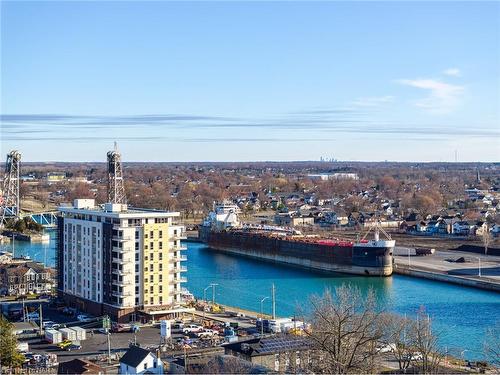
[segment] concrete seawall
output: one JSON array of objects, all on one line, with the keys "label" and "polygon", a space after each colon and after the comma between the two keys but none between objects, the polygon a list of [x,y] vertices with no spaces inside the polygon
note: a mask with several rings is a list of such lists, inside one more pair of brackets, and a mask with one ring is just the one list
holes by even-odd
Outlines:
[{"label": "concrete seawall", "polygon": [[393,273],[437,281],[450,283],[464,286],[477,288],[496,292],[500,293],[500,284],[494,281],[484,280],[479,280],[478,278],[474,278],[451,275],[443,273],[422,269],[415,267],[409,268],[400,264],[396,264],[393,269]]}]

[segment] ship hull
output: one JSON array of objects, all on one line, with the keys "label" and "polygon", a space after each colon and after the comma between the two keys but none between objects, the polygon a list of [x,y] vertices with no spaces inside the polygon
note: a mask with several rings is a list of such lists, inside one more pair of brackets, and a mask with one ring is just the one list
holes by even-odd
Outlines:
[{"label": "ship hull", "polygon": [[210,249],[230,254],[244,256],[267,261],[292,265],[319,271],[369,276],[392,276],[393,267],[392,255],[393,249],[389,247],[339,246],[322,245],[315,242],[297,241],[280,237],[272,237],[253,233],[237,232],[213,232],[207,228],[202,228],[200,232],[200,239],[207,244]]}]

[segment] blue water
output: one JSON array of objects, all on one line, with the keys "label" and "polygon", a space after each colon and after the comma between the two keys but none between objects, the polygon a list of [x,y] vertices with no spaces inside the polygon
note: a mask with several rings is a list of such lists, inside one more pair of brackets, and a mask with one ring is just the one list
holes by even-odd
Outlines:
[{"label": "blue water", "polygon": [[[314,294],[320,294],[327,288],[333,289],[344,283],[350,283],[366,291],[371,287],[376,293],[379,304],[382,309],[412,316],[423,306],[432,319],[434,330],[440,333],[442,347],[447,349],[450,354],[459,356],[461,351],[466,350],[465,358],[477,359],[482,357],[483,339],[488,328],[500,320],[500,294],[442,283],[396,275],[389,278],[374,278],[347,276],[333,276],[296,268],[213,252],[200,243],[187,243],[187,287],[196,297],[203,298],[203,290],[211,283],[219,284],[216,288],[216,302],[251,310],[260,311],[260,299],[271,295],[271,284],[276,284],[277,315],[282,316],[302,315],[309,310],[308,298]],[[37,244],[16,241],[15,246],[16,255],[29,255],[32,259],[47,263],[50,267],[55,265],[55,233],[51,232],[51,243]],[[271,312],[270,298],[264,302],[263,309],[267,314]],[[208,289],[205,295],[211,300],[213,290]],[[5,249],[9,250],[11,246],[7,245]]]}]

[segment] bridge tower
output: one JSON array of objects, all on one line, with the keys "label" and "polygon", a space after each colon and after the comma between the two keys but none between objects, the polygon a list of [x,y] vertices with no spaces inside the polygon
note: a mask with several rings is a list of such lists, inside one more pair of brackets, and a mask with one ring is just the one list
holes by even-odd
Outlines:
[{"label": "bridge tower", "polygon": [[122,167],[121,155],[118,151],[116,141],[114,145],[114,150],[107,153],[107,169],[108,173],[107,188],[107,201],[111,203],[126,204],[126,198],[124,186]]},{"label": "bridge tower", "polygon": [[20,217],[20,168],[21,154],[16,149],[7,154],[4,178],[3,182],[0,209],[1,218],[0,227],[4,226],[5,219],[13,217],[18,218]]}]

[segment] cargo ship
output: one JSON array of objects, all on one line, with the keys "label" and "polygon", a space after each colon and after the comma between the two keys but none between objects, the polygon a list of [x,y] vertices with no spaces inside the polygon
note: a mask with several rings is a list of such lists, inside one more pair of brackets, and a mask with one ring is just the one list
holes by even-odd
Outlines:
[{"label": "cargo ship", "polygon": [[[393,271],[393,251],[396,242],[375,222],[362,239],[355,241],[307,236],[303,235],[300,231],[294,228],[288,227],[242,223],[239,218],[239,208],[231,202],[217,203],[199,228],[199,239],[208,245],[210,249],[230,254],[240,255],[263,260],[293,265],[320,271],[370,276],[391,276]],[[365,239],[373,231],[373,239]],[[380,233],[386,236],[381,240]]]}]

